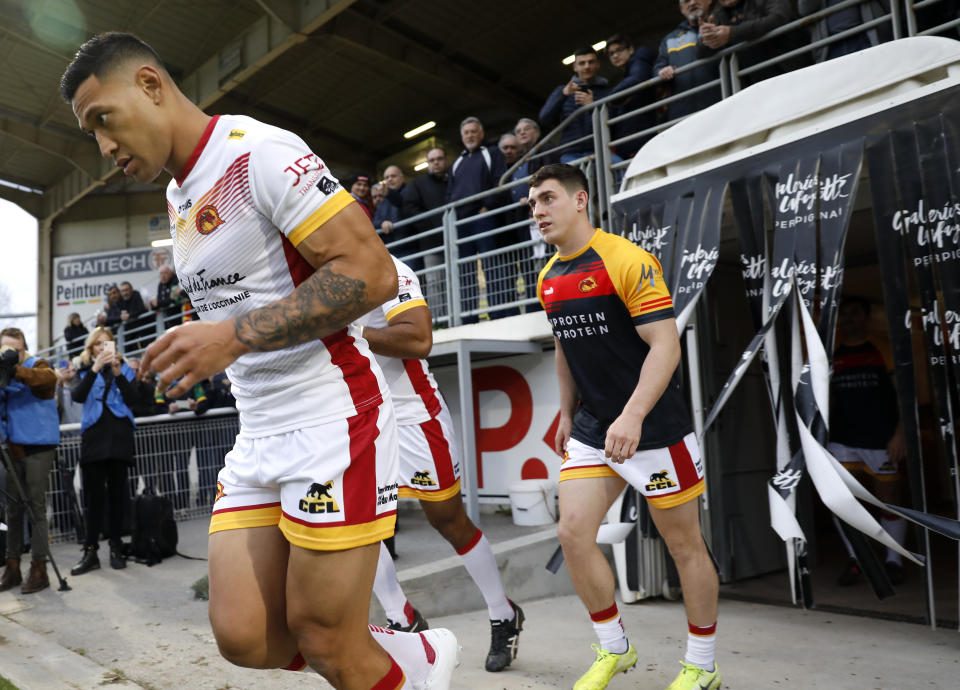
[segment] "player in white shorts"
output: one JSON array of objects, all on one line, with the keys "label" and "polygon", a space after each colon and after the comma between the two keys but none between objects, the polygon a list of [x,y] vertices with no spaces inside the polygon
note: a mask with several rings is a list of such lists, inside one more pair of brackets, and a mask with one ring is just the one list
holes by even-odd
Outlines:
[{"label": "player in white shorts", "polygon": [[140,182],[153,182],[164,169],[173,176],[166,192],[177,274],[201,320],[172,329],[149,347],[141,368],[159,372],[158,388],[175,397],[214,372],[227,368],[240,415],[240,433],[221,473],[209,532],[210,621],[222,655],[239,666],[300,670],[309,664],[336,688],[390,690],[406,687],[448,687],[458,648],[453,634],[414,635],[368,627],[369,603],[380,540],[394,532],[396,497],[396,426],[382,374],[352,321],[396,294],[395,270],[365,215],[310,148],[298,136],[243,116],[208,117],[180,92],[153,49],[127,33],[99,34],[83,45],[61,79],[61,96],[71,104],[82,129],[95,137],[102,154]]},{"label": "player in white shorts", "polygon": [[[466,514],[460,494],[460,460],[449,411],[425,360],[432,347],[432,318],[416,274],[403,262],[393,257],[399,283],[397,296],[362,317],[358,323],[385,376],[396,412],[400,445],[400,496],[418,499],[430,523],[454,548],[484,597],[491,621],[491,646],[484,665],[487,671],[501,671],[516,657],[519,636],[524,618],[523,611],[506,597],[491,545]],[[426,629],[426,621],[408,602],[400,586],[392,559],[385,546],[381,545],[374,590],[394,630],[411,631]]]}]

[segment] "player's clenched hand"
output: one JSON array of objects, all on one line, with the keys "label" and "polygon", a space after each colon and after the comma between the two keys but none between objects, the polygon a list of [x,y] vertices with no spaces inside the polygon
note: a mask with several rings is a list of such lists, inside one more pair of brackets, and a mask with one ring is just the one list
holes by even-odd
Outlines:
[{"label": "player's clenched hand", "polygon": [[[196,382],[222,371],[247,350],[236,340],[233,321],[213,322],[194,321],[171,329],[148,347],[141,364],[141,371],[154,371],[158,373],[157,389],[171,398],[175,398],[189,391]],[[178,379],[177,385],[167,390]]]},{"label": "player's clenched hand", "polygon": [[635,454],[641,435],[643,419],[642,417],[624,411],[608,428],[604,446],[605,456],[616,463],[621,463]]},{"label": "player's clenched hand", "polygon": [[570,437],[572,426],[572,419],[561,414],[559,421],[555,438],[555,442],[554,451],[562,458],[564,458],[567,450],[567,444]]}]

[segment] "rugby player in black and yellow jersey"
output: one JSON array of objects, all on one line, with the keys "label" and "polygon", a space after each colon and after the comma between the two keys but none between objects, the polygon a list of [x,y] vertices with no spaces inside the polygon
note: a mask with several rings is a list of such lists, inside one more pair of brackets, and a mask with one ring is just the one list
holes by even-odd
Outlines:
[{"label": "rugby player in black and yellow jersey", "polygon": [[587,182],[580,169],[566,165],[549,165],[540,169],[529,181],[531,213],[546,242],[558,248],[539,276],[538,295],[554,332],[561,407],[554,449],[561,456],[559,536],[574,586],[589,613],[600,642],[594,664],[574,687],[578,690],[605,688],[613,675],[634,667],[638,654],[628,640],[614,600],[614,576],[596,541],[599,526],[611,504],[628,483],[645,495],[655,523],[677,565],[683,590],[689,630],[683,669],[668,689],[720,688],[720,675],[714,660],[717,613],[718,577],[701,536],[697,498],[704,490],[703,465],[677,379],[680,347],[672,303],[658,260],[628,240],[592,227],[589,221]]}]

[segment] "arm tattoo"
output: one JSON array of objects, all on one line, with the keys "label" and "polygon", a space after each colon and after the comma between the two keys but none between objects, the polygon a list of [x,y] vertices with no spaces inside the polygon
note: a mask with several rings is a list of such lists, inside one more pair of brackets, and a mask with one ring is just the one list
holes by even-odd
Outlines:
[{"label": "arm tattoo", "polygon": [[236,338],[254,351],[271,351],[291,347],[323,337],[342,328],[375,306],[367,293],[366,282],[334,272],[327,264],[317,269],[313,275],[302,283],[287,297],[274,303],[239,316],[234,321]]}]

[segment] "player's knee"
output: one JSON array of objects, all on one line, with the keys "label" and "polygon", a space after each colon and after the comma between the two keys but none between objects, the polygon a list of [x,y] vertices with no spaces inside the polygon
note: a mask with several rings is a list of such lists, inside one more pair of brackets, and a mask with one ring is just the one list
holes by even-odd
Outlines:
[{"label": "player's knee", "polygon": [[697,560],[707,556],[706,549],[701,535],[697,533],[690,535],[683,534],[675,535],[665,539],[670,554],[674,561],[681,567],[686,564],[696,562]]},{"label": "player's knee", "polygon": [[566,552],[595,544],[597,530],[593,529],[591,535],[591,529],[580,520],[574,511],[562,511],[558,525],[558,539]]},{"label": "player's knee", "polygon": [[271,659],[263,634],[243,626],[231,629],[218,628],[215,624],[213,630],[221,656],[232,664],[240,667],[263,669],[281,667],[286,662],[276,659]]}]

